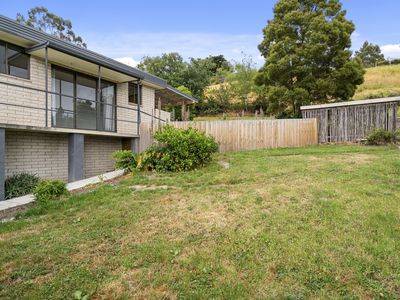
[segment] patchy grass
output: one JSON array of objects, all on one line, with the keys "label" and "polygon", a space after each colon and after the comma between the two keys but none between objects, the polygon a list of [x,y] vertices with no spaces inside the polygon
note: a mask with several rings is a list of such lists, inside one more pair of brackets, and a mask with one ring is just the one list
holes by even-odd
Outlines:
[{"label": "patchy grass", "polygon": [[[400,155],[399,148],[347,146],[319,146],[299,149],[264,150],[219,154],[217,160],[229,162],[230,167],[226,169],[216,162],[201,170],[178,174],[137,174],[112,185],[106,184],[91,192],[29,210],[20,220],[0,225],[0,298],[21,299],[71,299],[76,291],[93,298],[148,299],[255,299],[275,298],[298,299],[314,298],[379,299],[395,299],[400,297]],[[136,191],[130,189],[134,185],[166,185],[168,189]]]},{"label": "patchy grass", "polygon": [[388,66],[382,66],[370,68],[367,68],[363,84],[359,86],[354,97],[354,99],[360,100],[387,97],[396,96],[400,96],[400,65],[390,65]]}]

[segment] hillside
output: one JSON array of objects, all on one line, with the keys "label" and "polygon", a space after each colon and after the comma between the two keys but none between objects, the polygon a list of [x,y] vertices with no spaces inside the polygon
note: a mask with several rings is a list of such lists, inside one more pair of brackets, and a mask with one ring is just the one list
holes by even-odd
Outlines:
[{"label": "hillside", "polygon": [[381,97],[400,96],[400,65],[392,65],[390,66],[383,66],[372,68],[366,69],[365,79],[364,83],[358,89],[354,97],[354,99],[360,100],[363,99],[382,98]]}]

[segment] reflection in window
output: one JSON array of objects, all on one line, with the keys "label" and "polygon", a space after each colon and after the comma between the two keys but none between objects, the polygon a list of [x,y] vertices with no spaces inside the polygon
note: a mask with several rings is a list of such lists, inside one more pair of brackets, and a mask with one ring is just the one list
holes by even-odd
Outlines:
[{"label": "reflection in window", "polygon": [[55,127],[61,127],[94,130],[111,131],[115,131],[115,84],[105,81],[101,81],[101,94],[99,100],[97,93],[98,80],[92,77],[62,69],[54,68],[52,78],[52,125]]},{"label": "reflection in window", "polygon": [[0,41],[0,73],[6,73],[6,44]]},{"label": "reflection in window", "polygon": [[23,48],[7,43],[0,41],[0,72],[5,74],[27,79],[29,78],[29,55],[24,52]]},{"label": "reflection in window", "polygon": [[89,129],[96,130],[96,88],[97,84],[96,80],[85,76],[77,75],[76,86],[77,95],[76,104],[76,128],[83,129]]},{"label": "reflection in window", "polygon": [[111,83],[102,81],[101,86],[101,98],[99,108],[99,112],[98,125],[100,130],[111,131],[115,131],[114,127],[115,111],[113,104],[115,101],[115,85]]},{"label": "reflection in window", "polygon": [[53,78],[52,91],[58,94],[52,94],[52,122],[53,126],[58,127],[74,128],[74,103],[73,99],[74,93],[74,77],[73,73],[65,71],[55,69],[53,72]]},{"label": "reflection in window", "polygon": [[[130,82],[128,86],[128,99],[129,103],[136,104],[140,103],[141,106],[142,102],[140,98],[139,100],[139,97],[141,98],[142,93],[142,86],[137,84],[137,83]],[[139,95],[139,91],[140,91],[140,95]]]}]

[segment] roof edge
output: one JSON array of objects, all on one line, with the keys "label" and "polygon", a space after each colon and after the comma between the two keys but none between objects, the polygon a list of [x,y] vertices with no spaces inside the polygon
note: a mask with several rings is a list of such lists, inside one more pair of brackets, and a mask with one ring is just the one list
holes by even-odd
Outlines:
[{"label": "roof edge", "polygon": [[186,98],[191,101],[195,103],[197,103],[200,101],[196,98],[195,98],[192,96],[182,92],[179,90],[168,85],[166,88],[166,89],[171,91],[181,96]]},{"label": "roof edge", "polygon": [[342,107],[347,106],[364,105],[381,103],[396,102],[400,102],[400,96],[395,96],[397,97],[378,98],[374,99],[356,100],[341,102],[339,102],[324,104],[313,105],[303,106],[300,107],[300,110],[307,110],[320,109],[327,108]]}]

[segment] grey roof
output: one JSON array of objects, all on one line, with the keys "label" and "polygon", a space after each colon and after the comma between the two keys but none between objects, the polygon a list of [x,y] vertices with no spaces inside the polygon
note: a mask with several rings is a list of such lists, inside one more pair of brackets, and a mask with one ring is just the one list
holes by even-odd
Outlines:
[{"label": "grey roof", "polygon": [[10,18],[0,15],[0,30],[20,37],[31,41],[38,44],[48,42],[48,47],[68,54],[96,64],[113,70],[124,74],[138,78],[166,89],[167,85],[166,80],[129,66],[107,57],[97,53],[65,41],[46,33],[25,25],[21,24]]},{"label": "grey roof", "polygon": [[340,102],[325,104],[316,105],[302,106],[299,108],[302,110],[307,110],[320,109],[338,107],[348,106],[363,105],[394,102],[400,102],[400,97],[388,97],[386,98],[382,98],[363,100],[356,100],[350,101]]}]

